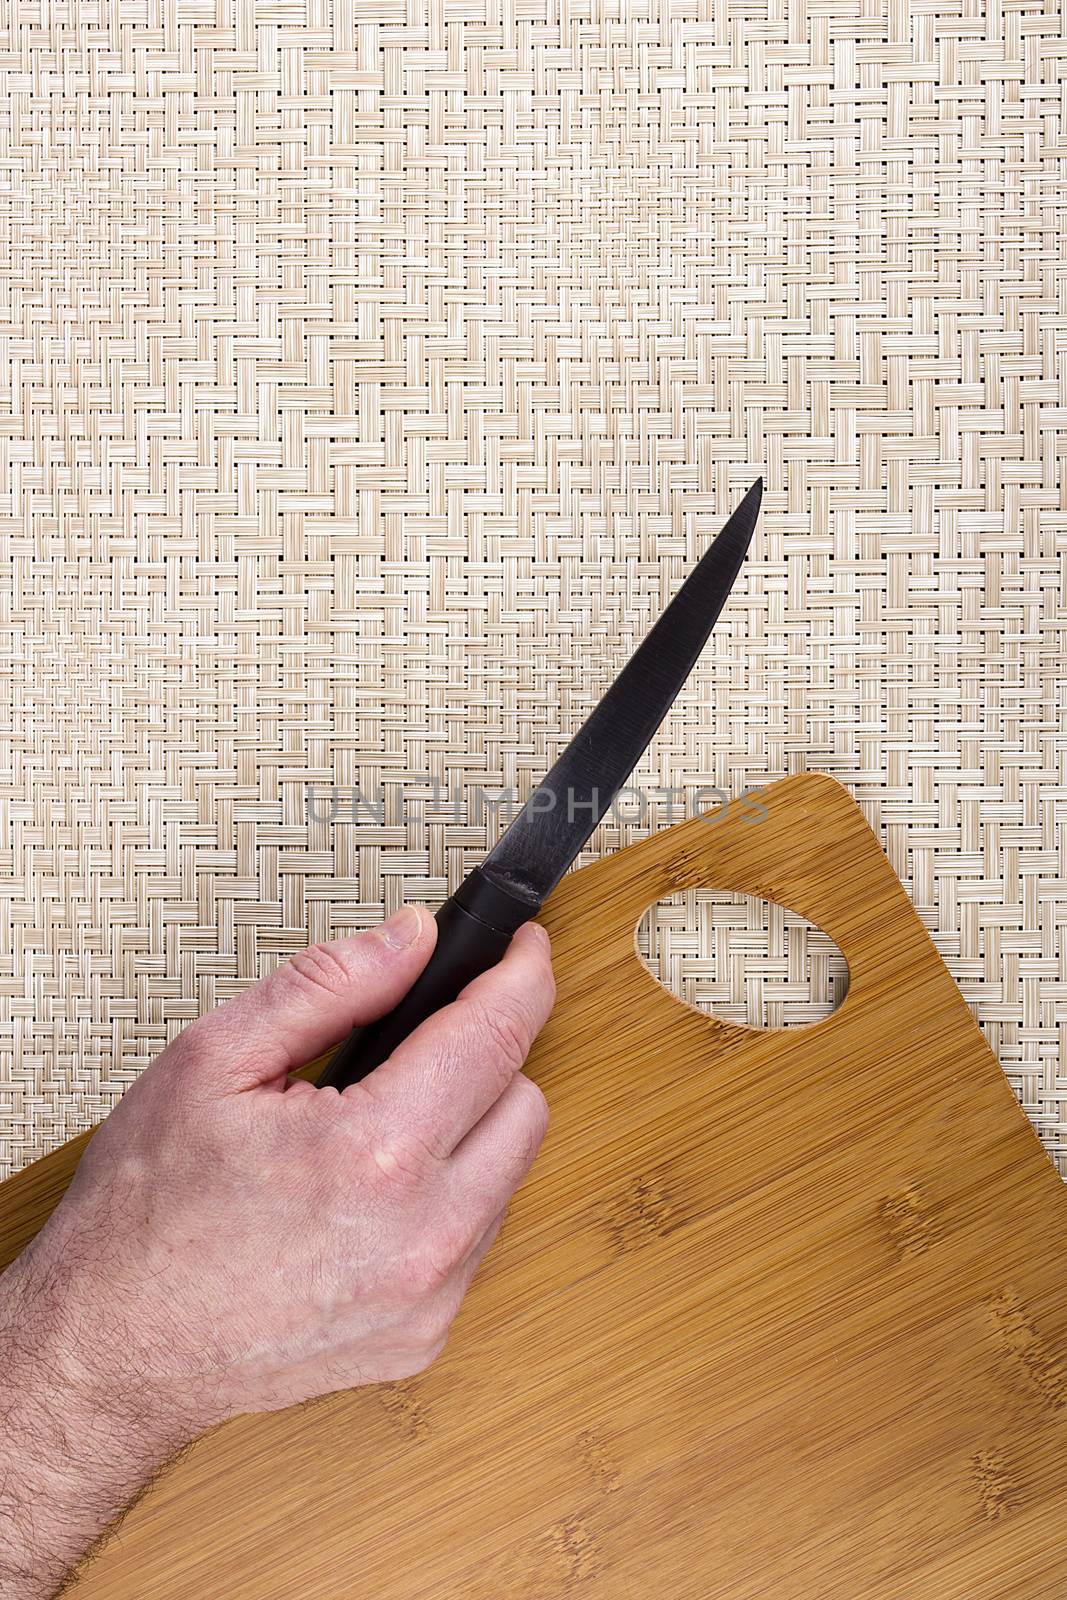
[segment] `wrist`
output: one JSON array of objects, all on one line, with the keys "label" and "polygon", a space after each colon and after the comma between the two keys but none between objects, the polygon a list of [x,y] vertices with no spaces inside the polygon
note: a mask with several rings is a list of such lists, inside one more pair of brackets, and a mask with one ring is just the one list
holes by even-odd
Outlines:
[{"label": "wrist", "polygon": [[0,1592],[27,1600],[52,1594],[67,1572],[166,1463],[214,1419],[181,1397],[168,1395],[153,1373],[143,1342],[134,1330],[98,1313],[93,1296],[32,1248],[0,1278]]},{"label": "wrist", "polygon": [[136,1286],[112,1280],[104,1270],[88,1270],[68,1240],[50,1240],[43,1233],[0,1279],[0,1335],[13,1361],[38,1385],[42,1375],[64,1398],[64,1411],[82,1417],[101,1417],[122,1428],[122,1441],[152,1457],[179,1449],[222,1418],[223,1409],[210,1403],[202,1383],[187,1370],[174,1371],[173,1341],[168,1345],[164,1330],[151,1327]]}]

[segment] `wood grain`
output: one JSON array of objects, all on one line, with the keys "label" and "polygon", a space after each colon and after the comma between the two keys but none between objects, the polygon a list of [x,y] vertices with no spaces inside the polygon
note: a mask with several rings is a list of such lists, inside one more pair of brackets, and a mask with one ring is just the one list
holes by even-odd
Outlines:
[{"label": "wood grain", "polygon": [[[1005,1600],[1048,1600],[1067,1591],[1067,1289],[1064,1254],[1067,1195],[861,813],[833,779],[807,774],[769,789],[765,822],[733,809],[715,823],[694,819],[566,879],[544,914],[554,941],[560,1000],[530,1064],[553,1108],[542,1154],[436,1365],[417,1378],[226,1426],[205,1439],[155,1486],[73,1589],[79,1600],[339,1600],[561,1600]],[[839,1011],[811,1028],[758,1032],[687,1009],[656,983],[634,954],[634,926],[652,900],[698,882],[771,897],[818,923],[847,955],[851,986]],[[48,1212],[71,1166],[64,1151],[0,1189],[4,1241],[12,1250]]]}]

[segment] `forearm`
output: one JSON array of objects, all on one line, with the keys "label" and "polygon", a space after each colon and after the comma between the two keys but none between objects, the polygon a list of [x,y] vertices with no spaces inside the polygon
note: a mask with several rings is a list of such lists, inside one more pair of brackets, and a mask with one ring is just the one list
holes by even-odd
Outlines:
[{"label": "forearm", "polygon": [[[47,1600],[59,1591],[67,1574],[171,1457],[200,1430],[188,1415],[167,1410],[146,1375],[136,1341],[125,1351],[113,1347],[102,1360],[76,1298],[64,1302],[53,1272],[30,1260],[16,1262],[0,1279],[0,1594],[7,1600]],[[119,1329],[106,1330],[109,1344]]]}]

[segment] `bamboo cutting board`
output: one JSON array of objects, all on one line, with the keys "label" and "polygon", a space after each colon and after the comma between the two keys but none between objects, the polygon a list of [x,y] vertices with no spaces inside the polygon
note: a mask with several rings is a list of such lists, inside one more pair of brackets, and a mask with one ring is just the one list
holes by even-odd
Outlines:
[{"label": "bamboo cutting board", "polygon": [[[736,806],[722,820],[687,822],[566,879],[547,909],[559,984],[559,1003],[530,1063],[553,1109],[545,1147],[436,1364],[420,1377],[216,1430],[156,1485],[72,1591],[85,1600],[563,1600],[1042,1600],[1067,1593],[1067,1195],[861,813],[833,779],[808,774],[765,790],[766,821]],[[689,1010],[655,983],[634,954],[634,925],[656,898],[703,883],[763,895],[800,912],[835,938],[850,964],[850,990],[836,1014],[806,1029],[754,1031]],[[70,1147],[3,1186],[0,1209],[8,1255],[40,1224],[71,1168]]]}]

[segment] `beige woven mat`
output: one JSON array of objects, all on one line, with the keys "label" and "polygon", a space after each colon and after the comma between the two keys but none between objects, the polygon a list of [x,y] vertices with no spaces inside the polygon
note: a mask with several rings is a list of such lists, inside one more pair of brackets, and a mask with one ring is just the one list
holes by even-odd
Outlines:
[{"label": "beige woven mat", "polygon": [[[636,779],[647,787],[738,789],[807,767],[837,774],[859,798],[1051,1152],[1067,1155],[1058,1037],[1067,1013],[1063,666],[1067,316],[1064,90],[1067,31],[1057,2],[797,0],[546,0],[537,6],[388,0],[10,5],[0,19],[0,634],[4,686],[0,757],[0,1165],[10,1171],[99,1117],[187,1019],[233,994],[304,942],[364,926],[405,897],[436,901],[485,848],[498,823],[478,788],[527,787],[584,713],[757,470],[769,484],[753,558],[707,654]],[[794,1021],[826,1005],[833,968],[818,937],[709,898],[662,915],[650,942],[673,982],[704,998]],[[383,816],[329,822],[329,784],[385,802]],[[669,819],[662,798],[654,815],[605,827],[594,843],[606,851]]]}]

